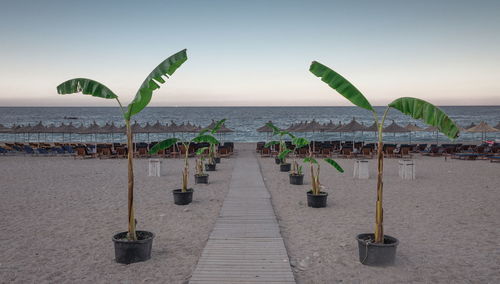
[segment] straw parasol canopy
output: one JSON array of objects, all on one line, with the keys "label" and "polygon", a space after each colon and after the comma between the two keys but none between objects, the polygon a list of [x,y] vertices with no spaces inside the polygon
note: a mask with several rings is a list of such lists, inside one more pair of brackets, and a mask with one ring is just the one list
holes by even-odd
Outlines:
[{"label": "straw parasol canopy", "polygon": [[234,130],[230,129],[225,126],[225,124],[224,122],[218,131],[220,133],[227,133],[234,132]]},{"label": "straw parasol canopy", "polygon": [[308,122],[302,122],[301,120],[301,122],[294,124],[293,124],[285,130],[292,132],[303,132],[299,129],[303,128],[303,126]]},{"label": "straw parasol canopy", "polygon": [[[266,132],[268,133],[273,132],[273,129],[266,125],[267,123],[265,125],[258,128],[257,129],[256,131],[259,132]],[[270,120],[267,122],[273,124],[271,120]]]},{"label": "straw parasol canopy", "polygon": [[323,125],[323,131],[328,132],[335,132],[336,130],[339,126],[340,125],[336,125],[331,119],[330,122]]},{"label": "straw parasol canopy", "polygon": [[410,123],[404,127],[410,131],[414,132],[419,131],[423,131],[423,128],[420,127],[415,124],[412,124]]},{"label": "straw parasol canopy", "polygon": [[366,127],[364,131],[367,132],[378,132],[378,130],[377,123],[375,122],[371,125],[372,126]]},{"label": "straw parasol canopy", "polygon": [[391,124],[383,129],[383,132],[390,133],[403,133],[410,132],[410,130],[406,129],[406,128],[399,125],[395,123],[394,119]]},{"label": "straw parasol canopy", "polygon": [[338,132],[350,132],[365,131],[366,129],[367,128],[363,125],[357,122],[354,117],[353,118],[349,123],[342,126],[337,129]]},{"label": "straw parasol canopy", "polygon": [[500,121],[498,124],[493,127],[500,130]]},{"label": "straw parasol canopy", "polygon": [[483,121],[481,121],[478,125],[467,129],[467,132],[476,133],[482,133],[481,139],[484,140],[485,140],[486,136],[486,133],[499,132],[500,130],[496,129],[497,128],[492,127],[485,122]]}]

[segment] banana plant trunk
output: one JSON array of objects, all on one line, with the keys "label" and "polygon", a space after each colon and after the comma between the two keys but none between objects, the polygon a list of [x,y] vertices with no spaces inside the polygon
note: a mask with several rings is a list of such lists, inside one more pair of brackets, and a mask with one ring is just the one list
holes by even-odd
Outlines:
[{"label": "banana plant trunk", "polygon": [[129,240],[137,240],[136,230],[135,225],[135,216],[133,204],[134,187],[133,164],[133,152],[132,129],[130,124],[130,120],[126,120],[127,134],[128,158],[128,236],[127,236]]},{"label": "banana plant trunk", "polygon": [[376,213],[375,236],[375,243],[383,243],[384,236],[383,227],[383,208],[382,204],[383,196],[383,158],[384,158],[383,154],[382,129],[379,129],[379,137],[377,153],[378,168],[377,189]]}]

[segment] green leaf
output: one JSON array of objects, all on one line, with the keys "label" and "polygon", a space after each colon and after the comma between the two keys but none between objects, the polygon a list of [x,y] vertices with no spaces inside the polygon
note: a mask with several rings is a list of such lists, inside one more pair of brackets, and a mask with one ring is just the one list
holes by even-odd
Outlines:
[{"label": "green leaf", "polygon": [[272,136],[273,135],[279,135],[281,130],[272,123],[270,122],[266,123],[265,125],[273,130]]},{"label": "green leaf", "polygon": [[228,119],[223,119],[219,121],[218,121],[212,129],[211,132],[212,134],[216,134],[217,132],[225,122]]},{"label": "green leaf", "polygon": [[172,146],[181,140],[177,138],[170,138],[165,140],[164,140],[156,144],[149,150],[149,154],[155,154],[159,152],[161,150],[166,149]]},{"label": "green leaf", "polygon": [[288,149],[284,150],[286,151],[281,152],[278,156],[279,159],[281,160],[285,159],[285,156],[286,158],[288,154],[292,152],[292,150]]},{"label": "green leaf", "polygon": [[343,173],[344,171],[344,169],[337,163],[332,159],[330,158],[325,158],[324,160],[329,164],[339,171],[339,172]]},{"label": "green leaf", "polygon": [[196,155],[198,156],[203,154],[208,148],[209,150],[209,147],[203,147],[201,148],[196,151]]},{"label": "green leaf", "polygon": [[93,80],[84,78],[75,78],[64,82],[57,86],[57,92],[64,95],[65,94],[80,93],[87,95],[91,95],[97,97],[108,99],[116,99],[118,96],[112,92],[109,88],[104,85],[103,84]]},{"label": "green leaf", "polygon": [[264,146],[264,148],[268,148],[274,145],[280,144],[280,142],[278,141],[269,141],[271,142],[267,142]]},{"label": "green leaf", "polygon": [[447,116],[442,110],[430,103],[420,99],[409,97],[403,97],[395,100],[389,104],[389,106],[398,110],[405,114],[410,116],[415,119],[421,119],[427,124],[438,128],[440,132],[441,132],[447,136],[451,139],[456,139],[459,135],[459,130],[458,126],[454,123],[452,119]]},{"label": "green leaf", "polygon": [[318,164],[317,160],[311,157],[308,157],[304,158],[303,162],[307,163],[311,163]]},{"label": "green leaf", "polygon": [[167,77],[175,72],[187,59],[187,50],[185,49],[169,57],[159,64],[147,77],[142,84],[137,92],[135,97],[133,101],[128,105],[128,109],[126,114],[125,119],[129,120],[134,115],[138,113],[147,106],[151,99],[153,91],[159,88],[159,84],[162,84],[166,82],[162,77],[163,76]]},{"label": "green leaf", "polygon": [[198,143],[202,143],[204,142],[209,143],[213,145],[215,144],[219,144],[219,141],[214,137],[212,135],[204,134],[205,135],[200,135],[192,139],[192,142]]},{"label": "green leaf", "polygon": [[346,79],[339,74],[319,62],[313,61],[310,67],[309,71],[316,76],[321,78],[323,82],[327,83],[330,87],[334,89],[340,94],[346,98],[354,104],[360,107],[374,112],[374,109],[368,101],[360,91]]},{"label": "green leaf", "polygon": [[295,138],[292,140],[292,144],[296,146],[296,148],[301,148],[309,145],[311,143],[305,138],[299,137],[301,138]]}]

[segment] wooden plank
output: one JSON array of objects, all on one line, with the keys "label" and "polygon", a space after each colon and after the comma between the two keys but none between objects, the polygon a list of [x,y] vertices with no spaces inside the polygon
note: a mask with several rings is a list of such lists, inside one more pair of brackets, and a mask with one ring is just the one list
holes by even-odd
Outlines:
[{"label": "wooden plank", "polygon": [[279,226],[272,205],[269,192],[265,187],[256,159],[252,151],[241,151],[234,166],[229,192],[226,197],[212,232],[189,282],[193,284],[202,284],[251,283],[290,284],[295,283],[294,277],[289,264],[289,258],[280,233]]}]

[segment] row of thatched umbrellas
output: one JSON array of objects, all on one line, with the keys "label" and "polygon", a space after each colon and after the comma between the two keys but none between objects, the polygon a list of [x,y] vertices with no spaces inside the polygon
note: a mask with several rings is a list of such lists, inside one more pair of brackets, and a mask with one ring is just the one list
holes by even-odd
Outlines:
[{"label": "row of thatched umbrellas", "polygon": [[[62,123],[61,125],[57,126],[53,124],[45,127],[40,121],[38,124],[31,126],[30,124],[26,125],[14,125],[11,127],[6,127],[0,124],[0,133],[65,133],[88,134],[103,134],[120,133],[125,134],[126,130],[125,126],[116,126],[113,122],[100,126],[94,121],[91,125],[86,127],[85,125],[76,126],[71,123],[67,124]],[[168,123],[164,125],[158,121],[154,124],[147,123],[143,126],[136,122],[132,126],[133,133],[196,133],[204,129],[203,127],[194,125],[189,122],[177,125],[175,122]],[[223,125],[218,132],[223,133],[234,132]],[[212,121],[210,125],[204,128],[212,128],[216,123]]]},{"label": "row of thatched umbrellas", "polygon": [[[73,125],[73,123],[65,124],[63,123],[57,127],[54,123],[48,126],[44,126],[41,121],[35,125],[14,125],[11,127],[6,127],[0,123],[0,133],[15,134],[38,134],[38,140],[40,140],[39,135],[51,133],[52,134],[58,133],[63,134],[63,140],[64,138],[64,134],[69,134],[71,139],[71,134],[122,134],[126,134],[126,126],[116,126],[113,122],[107,123],[103,126],[99,126],[95,121],[87,127],[82,124],[78,126]],[[149,134],[154,133],[160,134],[173,133],[197,133],[204,129],[212,129],[215,125],[215,121],[212,120],[211,124],[204,128],[190,123],[190,122],[178,124],[172,121],[170,124],[162,124],[158,121],[154,124],[147,123],[143,126],[136,122],[132,126],[132,130],[134,134],[142,133],[148,135],[148,142],[149,140]],[[223,125],[218,132],[221,133],[228,133],[234,131]]]},{"label": "row of thatched umbrellas", "polygon": [[[349,123],[342,125],[342,123],[336,124],[331,121],[328,123],[322,124],[314,120],[307,122],[307,121],[294,124],[284,130],[291,132],[341,132],[339,133],[348,132],[377,132],[378,130],[376,124],[374,123],[370,126],[365,126],[361,123],[359,123],[353,118]],[[392,121],[392,123],[383,129],[383,133],[409,133],[411,142],[411,132],[436,132],[436,138],[437,136],[438,129],[434,127],[421,128],[415,124],[410,123],[404,127],[399,125]],[[465,127],[460,127],[461,132],[480,133],[484,134],[494,132],[500,132],[500,121],[495,127],[489,126],[486,122],[482,121],[477,126],[473,123]],[[257,129],[258,132],[265,132],[270,133],[274,131],[266,125],[265,125]]]}]

